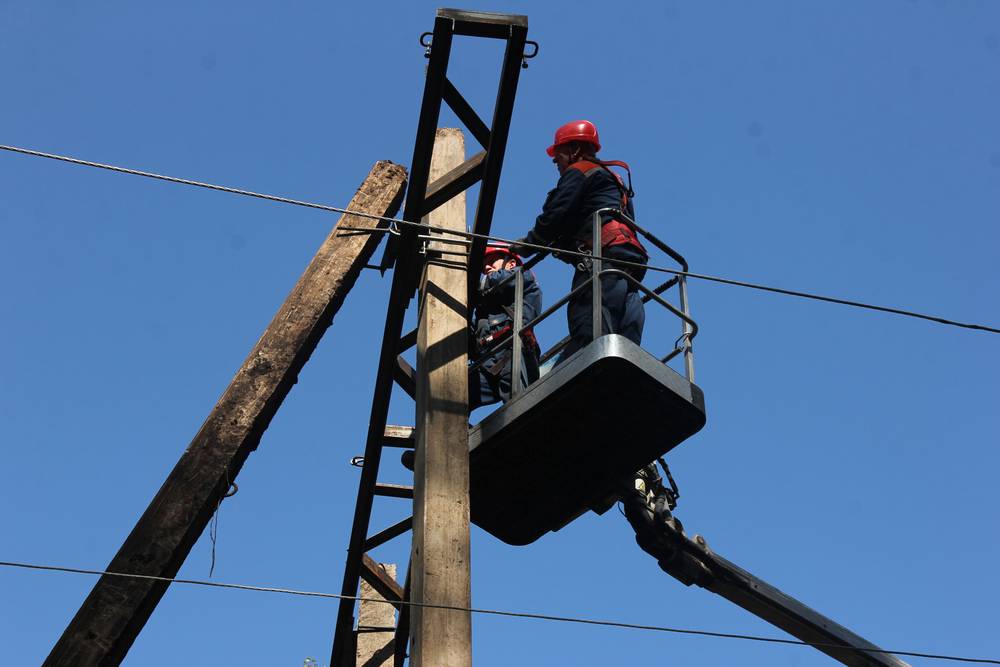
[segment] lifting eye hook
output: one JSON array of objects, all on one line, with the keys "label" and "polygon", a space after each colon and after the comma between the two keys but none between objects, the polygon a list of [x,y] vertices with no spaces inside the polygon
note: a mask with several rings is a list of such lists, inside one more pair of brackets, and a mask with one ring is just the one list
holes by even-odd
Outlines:
[{"label": "lifting eye hook", "polygon": [[537,42],[530,40],[526,40],[525,45],[533,47],[530,53],[526,50],[522,55],[522,61],[521,66],[524,70],[528,68],[528,60],[537,56],[539,49],[539,45]]},{"label": "lifting eye hook", "polygon": [[[537,56],[539,49],[539,43],[532,40],[526,40],[525,45],[530,48],[530,51],[526,49],[522,55],[521,68],[528,69],[528,63],[527,61]],[[432,42],[433,32],[423,32],[419,38],[419,44],[424,47],[424,58],[430,58],[432,49]]]}]

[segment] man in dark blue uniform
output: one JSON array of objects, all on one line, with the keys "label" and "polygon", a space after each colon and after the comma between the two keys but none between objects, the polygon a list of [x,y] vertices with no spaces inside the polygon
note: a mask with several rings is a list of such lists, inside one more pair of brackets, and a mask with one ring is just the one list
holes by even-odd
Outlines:
[{"label": "man in dark blue uniform", "polygon": [[[511,251],[507,244],[491,243],[486,248],[478,298],[474,309],[475,331],[475,351],[481,354],[512,333],[515,297],[515,279],[513,274],[523,263],[520,257]],[[469,410],[510,399],[512,384],[512,346],[508,345],[490,356],[470,372],[469,399]],[[522,332],[522,357],[521,374],[524,387],[538,379],[538,358],[540,352],[532,330]],[[542,293],[532,272],[528,271],[523,274],[523,322],[527,323],[542,311]]]},{"label": "man in dark blue uniform", "polygon": [[[546,150],[561,175],[555,188],[550,191],[532,229],[512,246],[512,250],[527,256],[538,251],[522,244],[527,243],[552,247],[554,255],[575,266],[572,289],[591,280],[591,263],[582,257],[559,254],[559,249],[590,253],[593,242],[593,213],[604,208],[617,208],[634,220],[630,170],[625,162],[600,160],[595,156],[602,146],[594,123],[581,119],[558,127],[553,144]],[[622,482],[620,494],[626,517],[634,530],[640,547],[652,554],[664,553],[657,528],[663,521],[671,519],[670,509],[676,504],[676,486],[671,491],[665,487],[654,463],[650,463]],[[620,334],[640,345],[644,322],[644,310],[641,295],[632,283],[620,274],[602,276],[602,332]],[[641,282],[649,255],[628,222],[605,217],[600,233],[602,258],[624,260],[641,266],[618,265],[605,261],[603,268],[619,268]],[[571,342],[560,355],[557,364],[592,341],[593,302],[591,290],[585,289],[568,303],[567,312]],[[628,186],[611,170],[610,166],[623,167],[629,174]]]},{"label": "man in dark blue uniform", "polygon": [[[486,248],[477,299],[474,305],[474,328],[472,344],[474,359],[480,357],[505,338],[509,339],[513,332],[516,286],[514,272],[520,270],[524,260],[512,251],[509,244],[491,242]],[[508,344],[475,364],[469,371],[469,410],[510,400],[512,387],[513,355],[512,344]],[[539,378],[539,346],[531,329],[522,332],[522,359],[521,370],[522,386],[527,386]],[[542,293],[532,272],[523,272],[522,323],[526,323],[538,316],[542,309]],[[415,451],[407,450],[400,455],[404,467],[414,470]]]},{"label": "man in dark blue uniform", "polygon": [[[556,131],[554,143],[546,150],[561,174],[557,185],[548,195],[533,228],[515,244],[514,250],[524,255],[534,254],[538,250],[521,245],[527,243],[550,246],[560,258],[576,267],[572,282],[573,289],[590,280],[591,262],[576,256],[559,255],[558,249],[589,252],[592,244],[592,218],[595,211],[610,207],[619,209],[634,220],[630,173],[628,186],[608,167],[617,166],[629,169],[625,162],[600,160],[595,156],[601,147],[596,127],[588,120],[566,123]],[[602,333],[619,333],[639,345],[644,323],[644,311],[641,296],[632,284],[622,276],[613,274],[602,277]],[[601,253],[604,258],[623,260],[641,265],[646,263],[648,255],[635,232],[626,222],[606,217],[601,232]],[[560,362],[592,340],[592,298],[590,290],[585,289],[568,303],[567,314],[571,342],[558,358]],[[645,273],[645,268],[606,262],[603,268],[619,268],[641,281]]]}]

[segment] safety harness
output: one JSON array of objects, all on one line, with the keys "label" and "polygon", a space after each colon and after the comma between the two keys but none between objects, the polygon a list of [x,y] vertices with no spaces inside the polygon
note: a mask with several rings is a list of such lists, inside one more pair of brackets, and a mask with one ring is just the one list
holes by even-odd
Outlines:
[{"label": "safety harness", "polygon": [[[491,329],[484,335],[477,338],[477,343],[479,347],[480,351],[485,351],[494,343],[499,341],[509,335],[513,329],[512,321],[513,317],[512,309],[506,306],[503,307],[510,319],[505,318],[494,320],[492,317],[489,321]],[[521,332],[521,337],[527,349],[537,355],[540,354],[540,347],[536,337],[532,329],[526,329]],[[492,326],[498,326],[494,330]]]},{"label": "safety harness", "polygon": [[[597,161],[579,160],[568,167],[581,172],[586,179],[602,170],[614,177],[614,181],[621,194],[621,210],[627,210],[629,201],[635,194],[631,184],[631,172],[628,164],[622,161],[614,160],[607,161],[594,159]],[[635,229],[626,222],[611,218],[604,222],[601,231],[601,247],[609,247],[626,244],[632,246],[641,253],[644,257],[648,257],[648,253],[640,241]],[[608,165],[624,168],[628,175],[628,185],[626,186],[621,177],[610,169]],[[585,249],[590,250],[592,243],[590,234],[585,232],[586,236],[581,235],[577,240]]]}]

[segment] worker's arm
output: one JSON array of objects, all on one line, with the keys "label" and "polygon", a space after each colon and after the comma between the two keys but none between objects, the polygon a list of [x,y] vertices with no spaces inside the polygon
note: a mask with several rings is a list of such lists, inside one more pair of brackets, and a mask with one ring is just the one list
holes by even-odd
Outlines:
[{"label": "worker's arm", "polygon": [[[581,171],[569,168],[560,178],[555,188],[548,193],[541,213],[536,219],[534,227],[519,242],[541,245],[550,245],[558,239],[574,234],[576,225],[580,223],[579,208],[583,198],[586,179]],[[534,254],[537,250],[525,248],[519,244],[516,249],[527,255]]]},{"label": "worker's arm", "polygon": [[[482,275],[480,281],[480,293],[485,294],[488,292],[498,294],[501,299],[509,293],[512,302],[515,287],[513,279],[508,280],[513,274],[512,270],[502,269],[498,269]],[[501,287],[497,288],[498,284]]]},{"label": "worker's arm", "polygon": [[[500,269],[481,276],[480,283],[480,294],[486,295],[488,293],[495,302],[513,308],[516,287],[512,270]],[[542,309],[542,293],[533,272],[529,270],[523,273],[523,311],[524,323],[538,316]]]}]

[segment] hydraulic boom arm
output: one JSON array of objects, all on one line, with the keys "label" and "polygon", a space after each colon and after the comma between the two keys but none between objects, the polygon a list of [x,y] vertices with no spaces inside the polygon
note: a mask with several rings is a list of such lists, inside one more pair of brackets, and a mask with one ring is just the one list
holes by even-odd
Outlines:
[{"label": "hydraulic boom arm", "polygon": [[[908,667],[908,664],[890,653],[883,652],[875,645],[815,610],[805,605],[712,551],[699,534],[692,540],[683,535],[683,552],[703,568],[698,579],[692,582],[723,597],[825,653],[838,662],[855,667]],[[667,573],[685,583],[685,579],[666,568]]]},{"label": "hydraulic boom arm", "polygon": [[661,569],[688,586],[695,584],[719,595],[850,667],[910,667],[906,663],[835,622],[713,552],[702,537],[697,535],[692,539],[685,534],[682,524],[670,511],[675,507],[679,492],[665,462],[659,459],[671,486],[667,489],[652,463],[636,474],[634,487],[624,491],[621,496],[625,515],[636,533],[636,540],[640,547],[656,559]]}]

